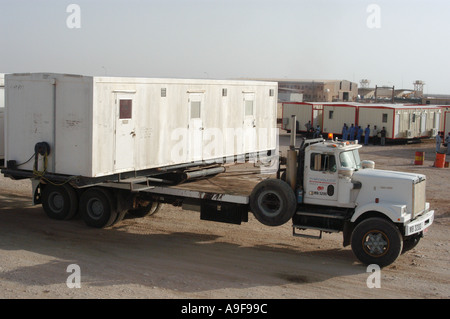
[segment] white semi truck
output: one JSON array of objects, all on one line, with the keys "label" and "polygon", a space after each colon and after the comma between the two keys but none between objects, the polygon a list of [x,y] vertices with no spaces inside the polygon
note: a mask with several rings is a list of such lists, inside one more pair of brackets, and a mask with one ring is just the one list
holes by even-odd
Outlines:
[{"label": "white semi truck", "polygon": [[415,247],[425,231],[433,222],[434,212],[426,201],[426,175],[374,169],[375,163],[371,161],[361,161],[358,150],[361,146],[355,142],[319,139],[303,140],[300,147],[296,148],[294,127],[291,131],[291,145],[286,159],[287,167],[279,179],[267,179],[257,185],[250,196],[250,206],[257,219],[267,225],[280,225],[292,219],[294,236],[312,237],[298,231],[309,229],[319,230],[320,234],[317,238],[321,238],[323,232],[343,232],[343,246],[350,245],[357,258],[364,263],[386,266],[394,262],[399,255]]}]

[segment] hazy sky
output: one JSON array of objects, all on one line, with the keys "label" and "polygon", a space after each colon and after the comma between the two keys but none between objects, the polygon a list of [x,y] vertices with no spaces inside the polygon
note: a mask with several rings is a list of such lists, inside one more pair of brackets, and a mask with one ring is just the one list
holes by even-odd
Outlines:
[{"label": "hazy sky", "polygon": [[[241,78],[332,79],[345,79],[357,82],[364,78],[371,80],[371,85],[394,85],[398,88],[412,89],[414,80],[425,80],[425,93],[450,94],[450,0],[444,0],[308,0],[87,0],[0,0],[0,73],[27,72],[53,72],[91,75],[198,78],[213,78],[218,79]],[[78,4],[79,11],[67,10],[70,4]]]}]

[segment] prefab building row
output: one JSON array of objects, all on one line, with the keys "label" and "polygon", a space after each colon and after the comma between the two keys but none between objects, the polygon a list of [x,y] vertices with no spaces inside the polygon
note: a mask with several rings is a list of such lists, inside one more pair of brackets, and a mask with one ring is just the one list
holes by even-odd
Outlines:
[{"label": "prefab building row", "polygon": [[355,127],[360,126],[363,130],[369,125],[372,130],[375,126],[380,130],[385,127],[388,139],[407,139],[431,137],[436,135],[439,129],[442,110],[439,106],[423,105],[383,104],[338,103],[310,103],[305,102],[301,103],[287,103],[283,104],[283,128],[287,129],[290,128],[289,120],[292,115],[296,115],[301,132],[305,130],[304,125],[310,121],[313,123],[315,128],[318,124],[324,134],[332,133],[338,136],[342,134],[342,129],[345,123],[349,127],[353,124]]},{"label": "prefab building row", "polygon": [[387,138],[392,139],[408,139],[433,137],[438,133],[440,121],[441,111],[439,107],[427,105],[409,105],[390,104],[386,105],[358,105],[358,125],[364,128],[369,124],[372,129],[375,124],[379,130],[385,126],[387,133]]},{"label": "prefab building row", "polygon": [[103,77],[57,74],[35,73],[31,74],[6,74],[6,162],[22,163],[19,169],[34,170],[33,161],[26,162],[34,154],[37,143],[45,142],[51,147],[46,159],[39,158],[39,170],[45,165],[48,173],[90,177],[98,177],[127,172],[154,169],[189,163],[210,161],[241,155],[276,150],[276,134],[277,83],[256,81],[203,80]]}]

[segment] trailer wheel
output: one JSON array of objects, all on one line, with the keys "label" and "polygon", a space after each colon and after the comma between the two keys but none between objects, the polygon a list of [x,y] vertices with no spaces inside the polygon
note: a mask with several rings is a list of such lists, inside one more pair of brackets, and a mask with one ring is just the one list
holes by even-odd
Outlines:
[{"label": "trailer wheel", "polygon": [[128,212],[135,217],[141,218],[142,217],[150,216],[156,214],[160,209],[162,205],[161,203],[154,201],[151,202],[151,203],[146,206],[130,209]]},{"label": "trailer wheel", "polygon": [[266,226],[278,226],[282,225],[291,219],[295,212],[297,206],[295,194],[289,185],[284,181],[277,179],[267,179],[256,185],[250,196],[250,207],[256,219]]},{"label": "trailer wheel", "polygon": [[66,185],[58,186],[49,184],[43,187],[42,196],[42,205],[44,210],[49,218],[59,220],[66,220],[70,219],[75,216],[78,210],[78,200],[76,192],[70,185]]},{"label": "trailer wheel", "polygon": [[87,189],[82,195],[80,201],[80,208],[81,216],[85,223],[89,226],[97,228],[102,228],[111,226],[116,220],[118,213],[116,208],[114,204],[114,198],[109,190],[98,187],[93,187],[95,188]]},{"label": "trailer wheel", "polygon": [[382,267],[390,265],[398,258],[402,251],[403,243],[401,234],[397,227],[391,222],[382,218],[373,217],[375,218],[369,218],[363,221],[356,226],[352,234],[351,241],[351,247],[356,257],[365,264],[376,264]]}]

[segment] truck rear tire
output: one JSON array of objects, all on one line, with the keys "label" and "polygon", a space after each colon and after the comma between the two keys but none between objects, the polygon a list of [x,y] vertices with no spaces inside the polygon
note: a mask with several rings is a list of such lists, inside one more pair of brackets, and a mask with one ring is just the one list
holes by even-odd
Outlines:
[{"label": "truck rear tire", "polygon": [[114,203],[114,198],[109,190],[98,187],[94,187],[86,190],[82,195],[80,201],[80,208],[81,216],[85,223],[89,226],[97,228],[103,228],[111,226],[116,221],[118,213]]},{"label": "truck rear tire", "polygon": [[351,241],[351,246],[354,254],[360,261],[367,265],[376,264],[381,267],[387,266],[393,263],[400,255],[402,251],[403,243],[402,236],[398,228],[391,222],[382,218],[375,217],[373,218],[369,218],[359,223],[355,228],[352,234]]},{"label": "truck rear tire", "polygon": [[256,219],[263,224],[269,226],[279,226],[284,224],[292,218],[296,210],[297,205],[296,201],[296,197],[291,187],[284,181],[277,179],[267,179],[256,185],[250,196],[250,207]]},{"label": "truck rear tire", "polygon": [[78,210],[78,200],[76,192],[70,185],[64,185],[58,186],[49,184],[43,187],[42,196],[42,205],[44,210],[49,218],[59,220],[68,220],[74,217]]}]

